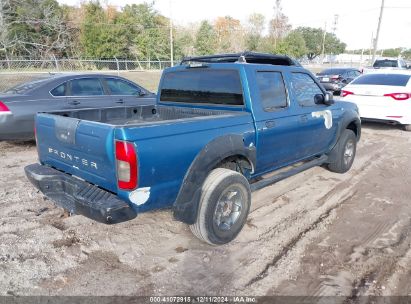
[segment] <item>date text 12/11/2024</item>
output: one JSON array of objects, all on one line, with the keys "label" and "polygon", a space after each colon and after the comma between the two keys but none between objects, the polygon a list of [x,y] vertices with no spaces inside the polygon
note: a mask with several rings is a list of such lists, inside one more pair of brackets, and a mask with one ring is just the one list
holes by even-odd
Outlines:
[{"label": "date text 12/11/2024", "polygon": [[149,300],[150,303],[257,303],[257,297],[241,296],[192,296],[159,296],[157,297],[150,297]]}]

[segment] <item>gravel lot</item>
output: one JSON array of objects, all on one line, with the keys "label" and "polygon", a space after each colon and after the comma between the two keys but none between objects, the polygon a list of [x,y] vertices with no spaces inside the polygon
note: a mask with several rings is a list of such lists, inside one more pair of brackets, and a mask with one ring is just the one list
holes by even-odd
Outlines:
[{"label": "gravel lot", "polygon": [[164,210],[139,215],[135,220],[112,226],[96,223],[82,216],[67,216],[49,200],[31,186],[24,176],[23,167],[37,161],[35,144],[31,142],[16,143],[0,142],[0,295],[173,295],[178,294],[205,295],[340,295],[351,297],[362,295],[411,295],[411,209],[410,196],[411,174],[411,134],[392,126],[366,123],[363,127],[363,135],[353,167],[349,173],[342,175],[332,173],[320,167],[312,169],[254,193],[252,197],[252,209],[246,227],[233,243],[219,247],[206,245],[195,238],[186,225],[172,220],[172,213]]}]

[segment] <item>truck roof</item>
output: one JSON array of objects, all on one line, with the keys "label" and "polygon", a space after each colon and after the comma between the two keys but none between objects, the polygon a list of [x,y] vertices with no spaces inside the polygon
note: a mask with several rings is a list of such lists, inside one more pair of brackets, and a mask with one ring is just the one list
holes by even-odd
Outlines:
[{"label": "truck roof", "polygon": [[192,57],[187,57],[183,59],[180,63],[180,65],[186,65],[192,63],[242,63],[265,64],[287,66],[294,66],[301,67],[301,64],[297,61],[289,56],[263,53],[250,52],[246,52],[236,53],[222,54],[202,56]]}]

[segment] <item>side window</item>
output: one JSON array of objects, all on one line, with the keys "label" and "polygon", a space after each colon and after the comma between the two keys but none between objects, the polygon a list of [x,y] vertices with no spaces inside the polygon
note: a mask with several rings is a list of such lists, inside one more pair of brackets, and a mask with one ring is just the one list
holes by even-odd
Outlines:
[{"label": "side window", "polygon": [[107,78],[106,81],[111,93],[111,95],[139,95],[141,91],[138,87],[132,84],[122,80],[113,78]]},{"label": "side window", "polygon": [[267,72],[257,72],[257,84],[259,89],[260,95],[261,100],[264,111],[272,111],[281,108],[287,107],[287,97],[284,82],[282,76],[280,72]]},{"label": "side window", "polygon": [[319,87],[309,75],[304,73],[292,73],[291,82],[291,86],[296,97],[298,103],[302,106],[317,106],[314,101],[314,96],[317,94],[324,94],[322,90]]},{"label": "side window", "polygon": [[104,95],[104,91],[100,81],[98,78],[83,78],[79,79],[75,79],[71,81],[71,95],[74,96],[93,96]]},{"label": "side window", "polygon": [[65,96],[66,94],[66,87],[67,87],[66,83],[64,83],[51,90],[50,92],[52,96],[57,97]]}]

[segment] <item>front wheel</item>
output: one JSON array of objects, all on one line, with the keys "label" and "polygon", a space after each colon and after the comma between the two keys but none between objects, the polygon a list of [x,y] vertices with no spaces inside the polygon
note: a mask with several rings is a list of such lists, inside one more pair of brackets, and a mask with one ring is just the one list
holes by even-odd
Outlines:
[{"label": "front wheel", "polygon": [[248,214],[251,202],[251,192],[249,184],[246,178],[238,172],[222,168],[218,168],[211,171],[203,184],[198,213],[196,221],[190,228],[194,235],[201,240],[213,245],[219,245],[227,243],[235,239],[245,224]]},{"label": "front wheel", "polygon": [[351,167],[353,163],[355,157],[356,151],[356,144],[357,142],[355,134],[352,130],[345,129],[342,133],[335,147],[333,152],[335,152],[336,158],[333,162],[328,164],[328,169],[333,172],[340,173],[344,173],[348,171]]}]

